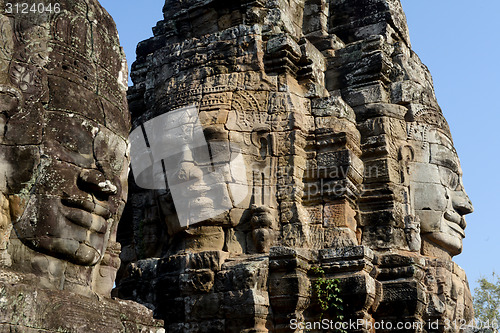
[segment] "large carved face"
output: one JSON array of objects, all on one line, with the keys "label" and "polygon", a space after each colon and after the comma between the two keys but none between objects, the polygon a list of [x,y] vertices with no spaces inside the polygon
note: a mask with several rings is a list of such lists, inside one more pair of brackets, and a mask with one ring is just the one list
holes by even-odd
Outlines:
[{"label": "large carved face", "polygon": [[[196,106],[191,105],[168,112],[144,123],[143,125],[145,136],[141,127],[135,128],[130,137],[132,158],[132,165],[137,184],[145,188],[156,189],[166,189],[167,185],[175,206],[175,211],[177,218],[168,219],[170,229],[181,229],[217,216],[230,209],[232,205],[227,186],[232,187],[231,171],[238,165],[244,168],[244,164],[231,162],[231,150],[227,141],[228,135],[225,130],[210,126],[203,129],[199,120],[199,113]],[[171,217],[175,213],[171,211],[167,216]],[[234,148],[233,154],[238,155]],[[205,137],[208,133],[209,140]],[[166,204],[171,207],[171,202]],[[146,136],[149,145],[146,144]]]},{"label": "large carved face", "polygon": [[125,191],[121,188],[127,171],[125,154],[126,148],[125,140],[112,132],[101,124],[94,122],[76,114],[56,111],[45,113],[43,142],[40,148],[42,154],[39,165],[33,172],[34,185],[21,189],[30,191],[25,208],[14,223],[15,232],[23,242],[41,252],[66,259],[77,264],[88,265],[95,264],[104,254],[113,224],[117,221],[123,207]]},{"label": "large carved face", "polygon": [[5,24],[11,23],[12,33],[11,59],[9,66],[9,81],[1,95],[4,128],[0,151],[2,155],[3,175],[2,193],[8,196],[15,234],[23,243],[36,251],[81,265],[94,265],[101,259],[125,203],[126,191],[123,187],[126,179],[128,160],[127,154],[128,116],[124,92],[126,85],[126,67],[114,25],[108,14],[96,2],[68,1],[61,5],[61,12],[57,14],[33,16],[19,15],[2,19]]},{"label": "large carved face", "polygon": [[465,236],[464,230],[466,226],[464,215],[471,213],[474,209],[464,189],[462,182],[462,172],[459,160],[443,117],[439,127],[432,124],[427,124],[423,126],[413,126],[412,130],[420,127],[422,135],[415,145],[415,159],[410,168],[411,188],[415,211],[420,220],[420,224],[423,243],[423,254],[436,256],[440,249],[452,256],[462,252],[462,241]]}]

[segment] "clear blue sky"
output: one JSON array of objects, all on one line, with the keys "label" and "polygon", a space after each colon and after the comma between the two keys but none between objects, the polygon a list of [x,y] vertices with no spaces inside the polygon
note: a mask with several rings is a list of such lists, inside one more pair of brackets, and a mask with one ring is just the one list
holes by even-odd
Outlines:
[{"label": "clear blue sky", "polygon": [[[495,100],[500,94],[500,21],[498,17],[500,10],[500,2],[496,0],[483,0],[472,3],[464,0],[402,0],[408,21],[413,48],[432,73],[438,100],[450,125],[463,170],[465,187],[475,207],[475,212],[468,216],[464,252],[453,259],[466,270],[472,290],[477,285],[476,280],[481,276],[489,275],[493,270],[500,273],[500,219],[496,208],[500,208],[499,198],[500,182],[496,168],[500,166],[500,150],[499,146],[500,120],[499,102]],[[127,55],[129,66],[135,59],[135,48],[138,42],[152,36],[151,28],[161,19],[164,0],[100,0],[101,4],[106,8],[115,19],[123,46]]]}]

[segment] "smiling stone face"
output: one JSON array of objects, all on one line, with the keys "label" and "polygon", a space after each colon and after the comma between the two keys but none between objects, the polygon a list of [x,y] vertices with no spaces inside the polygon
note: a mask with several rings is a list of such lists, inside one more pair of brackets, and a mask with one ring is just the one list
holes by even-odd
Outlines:
[{"label": "smiling stone face", "polygon": [[119,217],[125,199],[121,184],[126,180],[127,162],[125,155],[126,149],[126,141],[100,124],[71,113],[55,111],[44,114],[44,135],[40,149],[43,155],[35,173],[36,177],[30,190],[25,209],[14,222],[14,227],[19,238],[28,245],[44,253],[63,258],[80,265],[94,265],[101,259],[110,237],[111,227]]},{"label": "smiling stone face", "polygon": [[[4,42],[0,48],[0,66],[8,71],[8,75],[0,76],[0,106],[2,113],[0,117],[0,151],[2,167],[0,178],[1,192],[9,204],[4,213],[12,224],[9,249],[13,266],[28,270],[36,267],[53,275],[64,276],[60,271],[66,262],[78,266],[96,266],[86,273],[75,267],[73,280],[89,285],[93,275],[107,280],[105,289],[110,291],[115,276],[107,267],[117,270],[119,245],[115,239],[117,224],[126,201],[126,180],[128,169],[127,139],[130,125],[125,96],[126,84],[126,64],[114,23],[108,13],[95,1],[74,1],[61,3],[61,13],[22,14],[0,17],[0,28]],[[41,254],[45,259],[37,259]]]},{"label": "smiling stone face", "polygon": [[[423,254],[440,257],[443,253],[453,256],[461,253],[466,224],[464,215],[471,213],[474,209],[464,189],[462,181],[462,172],[459,160],[444,119],[439,111],[427,111],[416,122],[409,125],[410,142],[414,143],[415,153],[414,161],[410,167],[410,185],[415,212],[420,220],[421,233],[423,242],[422,249]],[[438,126],[438,124],[426,121],[433,112],[446,126]]]}]

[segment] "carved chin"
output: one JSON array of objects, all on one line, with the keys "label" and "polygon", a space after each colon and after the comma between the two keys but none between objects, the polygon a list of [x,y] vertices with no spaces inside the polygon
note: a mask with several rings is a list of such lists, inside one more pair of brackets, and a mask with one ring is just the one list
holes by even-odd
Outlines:
[{"label": "carved chin", "polygon": [[446,232],[438,231],[425,234],[426,239],[430,242],[442,248],[452,256],[459,255],[462,251],[463,244],[462,243],[463,237],[457,232],[451,229]]},{"label": "carved chin", "polygon": [[94,248],[85,244],[72,240],[57,238],[47,238],[39,241],[39,245],[41,245],[41,250],[48,250],[48,252],[56,257],[65,258],[77,265],[91,266],[96,264],[100,258],[100,253]]},{"label": "carved chin", "polygon": [[100,261],[101,257],[101,254],[95,249],[85,244],[80,244],[75,256],[77,262],[76,263],[80,265],[91,266],[96,264]]},{"label": "carved chin", "polygon": [[462,241],[465,236],[464,230],[457,223],[447,220],[443,212],[429,211],[423,211],[419,216],[421,220],[421,234],[429,244],[434,246],[443,250],[452,256],[459,255],[462,251]]},{"label": "carved chin", "polygon": [[109,232],[104,218],[83,210],[64,206],[58,197],[40,196],[33,198],[29,204],[23,217],[14,224],[14,228],[20,240],[26,245],[36,251],[42,253],[80,265],[89,266],[96,264],[100,259],[103,251],[106,247],[109,236]]}]

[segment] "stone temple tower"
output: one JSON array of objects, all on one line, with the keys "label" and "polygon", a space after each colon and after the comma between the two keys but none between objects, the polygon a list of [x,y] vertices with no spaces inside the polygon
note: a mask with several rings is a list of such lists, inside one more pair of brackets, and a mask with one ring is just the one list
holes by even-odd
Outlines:
[{"label": "stone temple tower", "polygon": [[[302,332],[299,324],[337,316],[330,310],[323,312],[313,288],[320,279],[339,279],[345,321],[360,323],[348,332],[458,332],[451,323],[473,318],[472,301],[465,273],[451,258],[462,251],[466,215],[474,209],[462,186],[460,166],[448,125],[436,100],[431,75],[411,48],[406,19],[399,0],[206,0],[167,0],[163,9],[164,17],[153,29],[154,37],[139,43],[131,74],[134,84],[127,93],[132,122],[132,168],[129,198],[116,238],[123,245],[116,292],[120,297],[135,300],[154,310],[169,332]],[[382,322],[395,324],[375,329]]]}]

